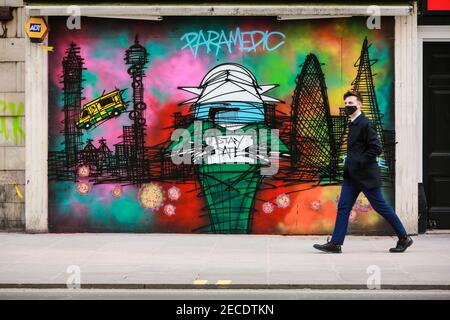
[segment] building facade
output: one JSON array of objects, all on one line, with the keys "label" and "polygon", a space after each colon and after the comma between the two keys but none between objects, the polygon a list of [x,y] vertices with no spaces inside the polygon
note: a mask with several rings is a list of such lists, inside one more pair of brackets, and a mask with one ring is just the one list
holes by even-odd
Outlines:
[{"label": "building facade", "polygon": [[[427,10],[416,2],[393,5],[381,3],[376,6],[330,5],[272,5],[230,6],[224,4],[192,5],[88,6],[34,5],[30,3],[23,7],[23,24],[31,17],[44,17],[50,30],[42,43],[33,43],[27,37],[20,40],[25,50],[13,55],[10,42],[5,42],[4,60],[25,56],[24,88],[23,101],[25,130],[16,130],[22,146],[4,138],[2,175],[11,175],[9,158],[24,159],[24,180],[3,183],[6,208],[13,201],[23,203],[2,216],[5,230],[14,216],[19,220],[17,227],[30,232],[154,232],[177,233],[324,234],[332,233],[345,158],[347,118],[343,115],[342,94],[350,88],[360,91],[364,97],[363,111],[374,124],[384,150],[377,160],[382,174],[384,196],[396,210],[410,233],[419,233],[419,221],[447,229],[445,211],[448,173],[432,171],[445,166],[445,152],[449,146],[444,133],[448,112],[445,82],[422,81],[426,75],[434,81],[445,68],[430,69],[436,62],[417,63],[430,55],[445,66],[445,46],[427,45],[434,32],[417,25],[417,18]],[[350,218],[350,232],[354,234],[393,234],[361,193]],[[425,126],[437,127],[433,137],[423,134]],[[14,103],[8,95],[3,99],[6,112]],[[21,89],[8,80],[4,91]],[[421,154],[431,154],[433,161],[422,161]],[[421,106],[420,100],[434,102],[433,106]],[[445,27],[440,28],[441,41],[447,35]],[[444,86],[435,91],[424,90],[435,85]],[[422,108],[431,108],[435,113],[422,112]],[[438,144],[430,144],[439,135]],[[26,154],[14,157],[20,150]]]}]

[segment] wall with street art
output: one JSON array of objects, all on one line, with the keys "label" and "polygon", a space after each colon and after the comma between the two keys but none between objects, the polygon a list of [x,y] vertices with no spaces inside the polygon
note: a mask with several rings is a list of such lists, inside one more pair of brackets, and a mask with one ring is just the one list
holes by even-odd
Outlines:
[{"label": "wall with street art", "polygon": [[[49,228],[51,232],[127,232],[285,234],[327,234],[333,231],[346,151],[347,121],[343,111],[342,94],[352,87],[364,95],[363,111],[373,122],[385,150],[377,159],[382,173],[384,197],[394,205],[394,119],[394,19],[382,17],[380,29],[369,29],[364,18],[350,18],[279,21],[271,17],[170,17],[160,21],[139,21],[82,17],[80,29],[68,30],[65,18],[50,18],[49,45],[55,48],[49,55]],[[350,216],[349,232],[356,234],[381,234],[390,229],[361,194]]]}]

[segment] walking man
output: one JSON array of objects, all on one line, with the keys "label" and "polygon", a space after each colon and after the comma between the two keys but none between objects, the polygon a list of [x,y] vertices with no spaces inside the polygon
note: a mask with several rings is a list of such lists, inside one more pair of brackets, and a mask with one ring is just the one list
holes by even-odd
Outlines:
[{"label": "walking man", "polygon": [[323,245],[315,244],[313,247],[321,251],[332,253],[340,253],[348,227],[349,215],[360,192],[363,192],[376,212],[380,214],[392,227],[396,233],[399,239],[395,248],[391,248],[389,252],[404,252],[413,242],[412,238],[408,235],[400,220],[392,208],[385,201],[381,189],[381,184],[380,171],[376,159],[377,155],[381,154],[382,148],[375,129],[373,125],[365,116],[361,111],[362,99],[361,95],[355,91],[348,91],[344,94],[345,110],[346,115],[350,116],[347,150],[347,155],[344,166],[344,180],[339,198],[338,209],[334,231],[331,240]]}]

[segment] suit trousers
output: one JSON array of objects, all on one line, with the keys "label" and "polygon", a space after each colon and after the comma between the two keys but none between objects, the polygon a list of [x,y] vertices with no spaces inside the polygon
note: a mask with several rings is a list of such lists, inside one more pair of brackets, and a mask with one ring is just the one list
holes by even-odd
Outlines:
[{"label": "suit trousers", "polygon": [[363,192],[374,210],[379,214],[392,226],[398,237],[403,237],[408,235],[396,213],[394,211],[385,201],[380,187],[366,190],[362,190],[350,182],[348,181],[344,181],[342,187],[338,204],[338,208],[335,226],[331,241],[336,244],[342,245],[347,231],[350,213],[360,193]]}]

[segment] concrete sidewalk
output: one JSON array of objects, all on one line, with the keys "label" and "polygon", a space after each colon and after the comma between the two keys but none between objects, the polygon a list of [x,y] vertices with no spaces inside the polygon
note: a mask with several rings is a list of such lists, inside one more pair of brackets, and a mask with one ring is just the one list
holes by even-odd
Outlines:
[{"label": "concrete sidewalk", "polygon": [[0,288],[64,288],[72,271],[80,267],[82,288],[223,288],[285,288],[298,289],[305,288],[336,289],[367,288],[368,278],[380,274],[381,289],[450,289],[450,234],[427,234],[414,237],[415,244],[402,254],[388,253],[389,248],[395,245],[395,237],[377,237],[347,236],[342,255],[320,253],[311,247],[315,243],[323,243],[327,238],[323,236],[212,235],[164,234],[32,234],[0,233]]}]

